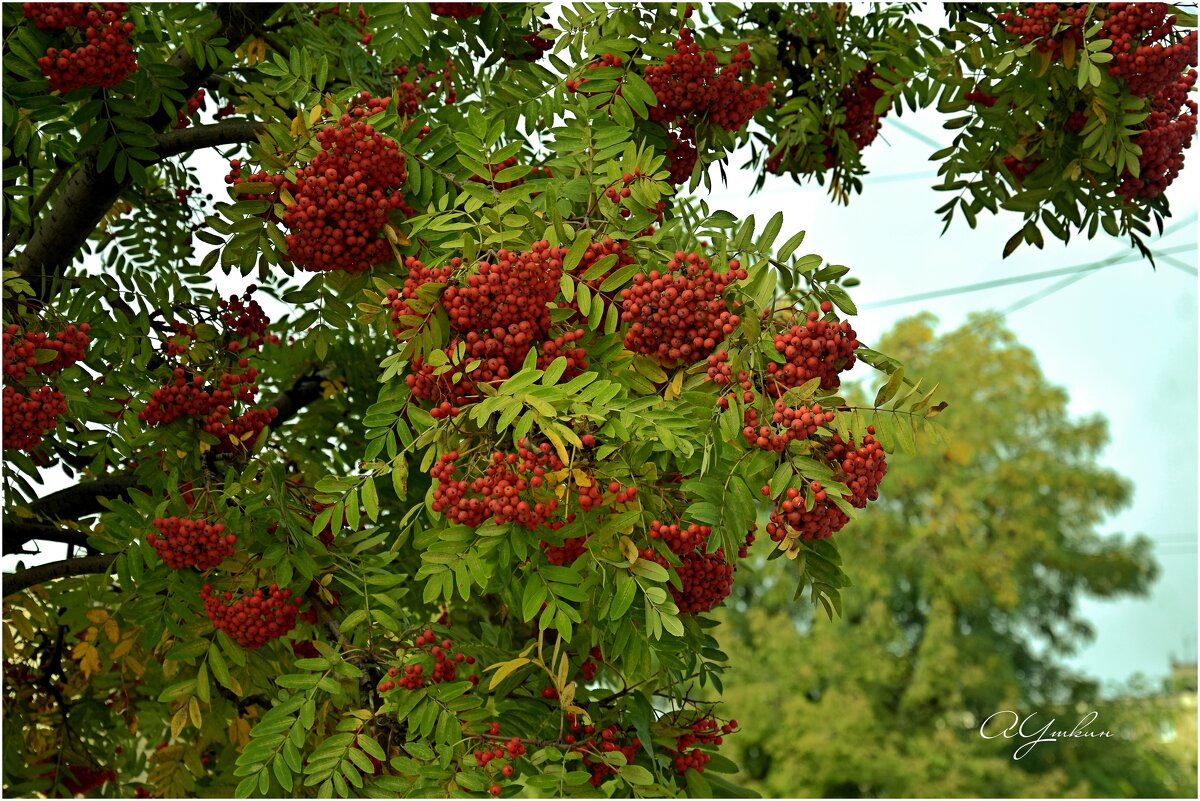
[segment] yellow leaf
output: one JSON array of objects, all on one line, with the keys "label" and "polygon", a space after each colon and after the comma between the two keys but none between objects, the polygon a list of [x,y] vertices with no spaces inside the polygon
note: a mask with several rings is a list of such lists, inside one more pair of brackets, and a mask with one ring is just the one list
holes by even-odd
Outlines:
[{"label": "yellow leaf", "polygon": [[201,712],[198,700],[196,697],[192,697],[189,702],[188,707],[188,715],[193,725],[198,729],[202,727],[202,719]]},{"label": "yellow leaf", "polygon": [[139,678],[143,675],[145,668],[140,662],[131,655],[126,655],[124,658],[123,663],[127,669],[131,671],[135,676]]},{"label": "yellow leaf", "polygon": [[639,557],[637,547],[630,538],[626,536],[622,536],[619,541],[621,552],[631,567],[636,562]]},{"label": "yellow leaf", "polygon": [[94,642],[97,638],[99,630],[93,626],[87,629],[85,633],[84,638],[87,642]]},{"label": "yellow leaf", "polygon": [[187,706],[180,706],[180,708],[176,711],[172,717],[170,725],[171,735],[172,740],[178,738],[187,723]]},{"label": "yellow leaf", "polygon": [[199,442],[198,449],[200,454],[204,454],[208,452],[212,447],[206,442]]},{"label": "yellow leaf", "polygon": [[[176,454],[177,458],[182,459],[187,458],[187,452],[181,449],[177,449]],[[202,449],[204,446],[202,442]]]},{"label": "yellow leaf", "polygon": [[106,610],[100,609],[93,609],[86,612],[85,616],[89,621],[97,625],[101,625],[109,618],[109,614]]},{"label": "yellow leaf", "polygon": [[1073,37],[1068,35],[1063,38],[1062,43],[1062,53],[1064,65],[1067,69],[1071,69],[1074,65],[1076,53],[1076,43]]},{"label": "yellow leaf", "polygon": [[110,617],[104,622],[103,629],[110,642],[117,643],[120,638],[119,626],[115,618]]},{"label": "yellow leaf", "polygon": [[291,135],[295,137],[301,136],[305,131],[303,118],[302,114],[297,114],[297,116],[293,119],[290,130]]},{"label": "yellow leaf", "polygon": [[592,478],[585,471],[578,469],[574,469],[572,474],[576,485],[580,487],[585,488],[592,486]]},{"label": "yellow leaf", "polygon": [[555,448],[560,460],[564,463],[569,463],[570,459],[562,438],[552,431],[543,429],[543,433]]},{"label": "yellow leaf", "polygon": [[308,120],[309,125],[315,125],[321,118],[323,114],[323,110],[321,106],[318,105],[311,110]]},{"label": "yellow leaf", "polygon": [[132,649],[135,640],[131,637],[129,637],[116,645],[112,652],[111,656],[114,660],[118,660]]},{"label": "yellow leaf", "polygon": [[79,668],[86,680],[101,670],[100,656],[96,647],[89,641],[84,641],[76,644],[71,657],[79,663]]},{"label": "yellow leaf", "polygon": [[573,706],[576,694],[576,686],[574,682],[570,682],[560,693],[560,706],[565,709],[569,707]]},{"label": "yellow leaf", "polygon": [[491,680],[489,686],[489,691],[494,689],[506,678],[517,670],[530,662],[528,658],[518,658],[490,666],[485,670],[497,669]]},{"label": "yellow leaf", "polygon": [[682,393],[682,389],[685,371],[679,370],[672,379],[670,383],[664,392],[664,400],[673,400],[679,398]]}]

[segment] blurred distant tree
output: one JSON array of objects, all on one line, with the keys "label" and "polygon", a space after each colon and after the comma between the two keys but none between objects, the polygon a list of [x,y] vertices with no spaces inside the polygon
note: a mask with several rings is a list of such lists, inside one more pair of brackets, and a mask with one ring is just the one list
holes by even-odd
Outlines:
[{"label": "blurred distant tree", "polygon": [[[1099,535],[1100,523],[1129,499],[1128,484],[1095,462],[1108,434],[1103,419],[1071,420],[1067,394],[1044,377],[1031,351],[1017,343],[998,316],[979,315],[958,330],[938,338],[929,315],[905,320],[880,344],[910,367],[947,388],[946,444],[911,458],[897,455],[878,514],[854,523],[840,538],[841,552],[854,566],[854,586],[844,592],[844,618],[832,623],[791,601],[791,587],[765,565],[760,580],[740,582],[721,641],[734,660],[724,699],[744,730],[734,745],[747,784],[772,795],[865,796],[1195,795],[1195,780],[1157,751],[1153,737],[1134,737],[1128,718],[1146,707],[1096,702],[1098,686],[1060,663],[1093,633],[1077,609],[1081,598],[1144,593],[1157,574],[1146,539]],[[1111,730],[1114,738],[1064,740],[1039,745],[1019,761],[1011,757],[1020,740],[981,738],[980,723],[999,710],[1015,710],[1069,731],[1093,707],[1100,714],[1091,731]]]}]

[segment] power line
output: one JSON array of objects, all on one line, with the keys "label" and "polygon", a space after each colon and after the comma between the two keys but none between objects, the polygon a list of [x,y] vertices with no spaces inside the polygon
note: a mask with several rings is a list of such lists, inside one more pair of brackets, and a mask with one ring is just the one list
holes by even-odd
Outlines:
[{"label": "power line", "polygon": [[1193,276],[1197,276],[1197,269],[1194,265],[1190,265],[1170,256],[1160,257],[1161,261],[1186,273]]},{"label": "power line", "polygon": [[901,122],[893,117],[887,118],[889,125],[895,127],[917,140],[936,149],[941,149],[944,145],[925,134]]},{"label": "power line", "polygon": [[[1143,258],[1138,254],[1124,252],[1103,260],[1084,263],[1067,267],[982,282],[905,296],[888,300],[865,304],[860,308],[873,309],[966,293],[1066,275],[1095,271],[1113,265],[1137,261]],[[1163,256],[1195,250],[1196,244],[1188,244],[1164,249],[1157,254]]]},{"label": "power line", "polygon": [[1083,279],[1093,273],[1087,272],[1082,272],[1075,275],[1071,275],[1049,287],[1032,294],[1001,311],[1002,315],[1008,315],[1039,301]]}]

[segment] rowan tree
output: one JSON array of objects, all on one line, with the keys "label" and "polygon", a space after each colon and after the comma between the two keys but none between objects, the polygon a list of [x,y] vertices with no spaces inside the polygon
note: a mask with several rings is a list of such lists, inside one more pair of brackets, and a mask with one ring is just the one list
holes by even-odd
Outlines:
[{"label": "rowan tree", "polygon": [[[1029,84],[1025,34],[965,18],[933,40],[900,8],[853,16],[840,6],[569,6],[553,21],[539,4],[30,4],[4,6],[4,374],[5,554],[28,553],[30,543],[67,543],[68,559],[20,569],[5,578],[5,792],[16,795],[291,795],[738,794],[718,747],[738,730],[691,690],[719,685],[725,665],[708,613],[730,594],[738,562],[753,546],[793,560],[796,584],[832,615],[841,607],[837,532],[884,492],[887,451],[914,449],[928,419],[944,408],[930,388],[855,336],[849,269],[800,252],[804,234],[710,208],[696,191],[737,147],[756,141],[763,168],[826,180],[844,198],[882,114],[896,102],[958,104],[977,82],[964,71],[983,35],[1015,78],[1008,97],[1043,116],[1062,113],[1066,101]],[[1041,189],[1038,169],[975,161],[975,149],[943,155],[986,177],[961,209],[1022,197],[1092,234],[1099,218],[1134,236],[1167,207],[1163,194],[1114,189],[1140,177],[1132,122],[1083,135],[1100,162],[1076,188],[1084,217]],[[1158,102],[1130,87],[1139,65],[1074,90],[1143,111]],[[871,405],[839,395],[840,375],[860,361],[889,376]],[[1094,11],[1081,17],[1075,55],[1102,64]],[[1176,41],[1175,18],[1125,41],[1147,53]],[[35,485],[54,469],[77,483],[47,495]],[[1017,134],[990,116],[980,123],[1002,148]],[[1194,78],[1171,50],[1172,90]],[[1186,101],[1159,126],[1186,125]],[[213,172],[200,153],[216,151],[224,165]],[[1047,37],[1075,37],[1057,21]],[[1171,155],[1176,134],[1156,134]]]}]

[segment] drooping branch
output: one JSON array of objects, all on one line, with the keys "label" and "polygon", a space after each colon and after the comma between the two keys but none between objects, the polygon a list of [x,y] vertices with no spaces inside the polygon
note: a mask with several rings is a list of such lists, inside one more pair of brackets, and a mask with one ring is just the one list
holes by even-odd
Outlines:
[{"label": "drooping branch", "polygon": [[234,120],[207,125],[200,125],[183,129],[173,129],[155,136],[156,142],[155,150],[162,159],[206,148],[224,145],[250,142],[254,140],[257,134],[265,129],[265,124],[255,121]]},{"label": "drooping branch", "polygon": [[[33,231],[26,246],[15,258],[14,267],[33,287],[39,301],[45,303],[55,295],[57,282],[130,180],[118,181],[115,174],[115,163],[99,170],[98,153],[84,159],[67,180],[53,205]],[[241,4],[215,4],[214,9],[221,23],[213,38],[225,38],[232,46],[237,46],[261,26],[282,5],[277,3],[245,3]],[[198,66],[185,47],[180,47],[167,62],[181,70],[186,94],[192,94],[213,70],[213,65]],[[161,109],[145,122],[157,130],[166,129],[174,119]]]},{"label": "drooping branch", "polygon": [[121,497],[139,484],[131,473],[105,476],[68,487],[34,501],[29,508],[36,516],[47,519],[68,520],[75,520],[105,511],[105,507],[99,503],[99,499]]},{"label": "drooping branch", "polygon": [[3,574],[3,596],[7,597],[30,587],[61,578],[74,576],[109,573],[117,555],[108,554],[69,559],[35,566],[10,574]]},{"label": "drooping branch", "polygon": [[85,533],[45,523],[10,520],[6,520],[3,525],[3,555],[37,553],[24,549],[26,544],[32,542],[54,542],[82,548],[88,548],[87,537]]}]

